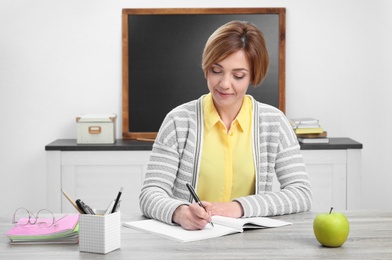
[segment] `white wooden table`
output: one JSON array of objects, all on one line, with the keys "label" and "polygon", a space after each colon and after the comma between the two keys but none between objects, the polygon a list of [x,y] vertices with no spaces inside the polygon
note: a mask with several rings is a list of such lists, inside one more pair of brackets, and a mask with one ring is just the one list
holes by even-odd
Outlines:
[{"label": "white wooden table", "polygon": [[[10,245],[8,239],[5,234],[11,227],[10,219],[0,218],[0,228],[2,235],[0,241],[0,259],[10,259],[14,260],[23,259],[144,259],[249,259],[392,259],[392,211],[346,211],[345,213],[350,223],[351,230],[347,242],[340,248],[327,248],[320,245],[314,237],[312,225],[316,213],[308,212],[277,217],[277,218],[294,223],[289,226],[271,229],[248,230],[243,233],[230,235],[223,237],[182,244],[178,242],[123,227],[121,228],[122,236],[121,248],[106,255],[79,252],[79,245]],[[122,220],[127,221],[139,218],[141,216],[129,217],[123,216]]]}]

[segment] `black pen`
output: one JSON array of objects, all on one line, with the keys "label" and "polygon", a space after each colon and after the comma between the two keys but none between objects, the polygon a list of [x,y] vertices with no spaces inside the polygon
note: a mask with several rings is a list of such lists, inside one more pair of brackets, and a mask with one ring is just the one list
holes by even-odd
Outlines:
[{"label": "black pen", "polygon": [[[207,213],[207,211],[201,202],[193,187],[188,183],[186,183],[186,185],[191,194],[193,198],[200,207],[202,207]],[[213,221],[209,222],[212,226],[213,227],[214,227],[213,223],[211,222]]]},{"label": "black pen", "polygon": [[80,208],[84,213],[84,214],[88,214],[95,215],[95,212],[87,205],[82,201],[79,198],[78,200],[77,198],[76,203],[79,209]]},{"label": "black pen", "polygon": [[118,194],[116,199],[115,200],[115,204],[114,202],[113,208],[111,213],[112,213],[116,212],[119,201],[123,191],[124,187],[121,187],[121,188]]}]

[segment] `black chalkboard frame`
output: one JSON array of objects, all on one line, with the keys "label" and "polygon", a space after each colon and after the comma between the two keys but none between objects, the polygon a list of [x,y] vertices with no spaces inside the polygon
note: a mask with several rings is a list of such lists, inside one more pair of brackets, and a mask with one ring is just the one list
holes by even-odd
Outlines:
[{"label": "black chalkboard frame", "polygon": [[[277,93],[278,104],[277,106],[281,111],[285,112],[285,51],[286,39],[285,35],[286,27],[286,8],[150,8],[148,9],[123,9],[122,12],[122,135],[123,139],[150,140],[154,140],[157,134],[158,129],[155,131],[139,129],[135,130],[134,126],[139,124],[130,115],[130,110],[134,104],[130,104],[130,95],[132,92],[132,86],[129,73],[130,55],[129,56],[130,40],[129,22],[130,16],[151,15],[224,15],[230,14],[251,15],[278,15],[278,34],[276,38],[279,41],[275,44],[278,46],[277,63],[276,69],[277,71],[277,82],[273,85],[278,88]],[[151,106],[148,102],[142,101],[144,105]],[[159,109],[159,107],[155,108],[152,109]],[[161,88],[163,86],[156,86]]]}]

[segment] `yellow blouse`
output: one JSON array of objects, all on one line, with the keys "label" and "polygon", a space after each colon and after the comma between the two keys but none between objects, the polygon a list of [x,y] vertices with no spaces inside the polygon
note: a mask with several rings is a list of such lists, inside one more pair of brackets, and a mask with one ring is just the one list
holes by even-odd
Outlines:
[{"label": "yellow blouse", "polygon": [[236,118],[233,122],[228,133],[215,108],[211,94],[207,94],[203,99],[204,129],[202,155],[199,175],[197,187],[197,192],[201,200],[212,202],[227,202],[231,201],[235,198],[254,194],[255,178],[255,172],[252,145],[252,101],[250,97],[245,97],[240,111]]}]

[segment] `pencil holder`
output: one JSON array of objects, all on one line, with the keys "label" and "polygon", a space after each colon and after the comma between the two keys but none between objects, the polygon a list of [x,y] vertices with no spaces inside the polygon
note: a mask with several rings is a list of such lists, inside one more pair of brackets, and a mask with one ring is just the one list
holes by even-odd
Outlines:
[{"label": "pencil holder", "polygon": [[119,211],[112,214],[103,215],[104,211],[97,210],[95,215],[85,214],[81,214],[79,220],[79,248],[81,252],[86,252],[95,253],[106,254],[112,251],[120,248],[121,244],[121,215]]}]

